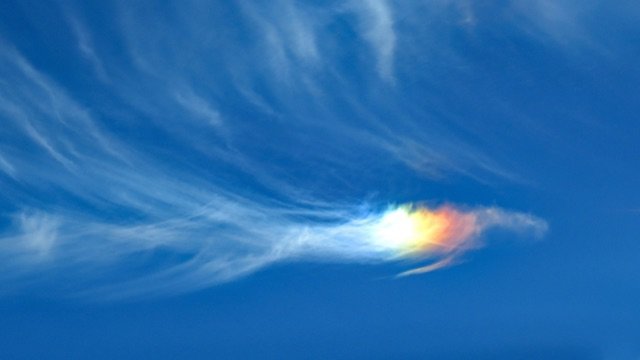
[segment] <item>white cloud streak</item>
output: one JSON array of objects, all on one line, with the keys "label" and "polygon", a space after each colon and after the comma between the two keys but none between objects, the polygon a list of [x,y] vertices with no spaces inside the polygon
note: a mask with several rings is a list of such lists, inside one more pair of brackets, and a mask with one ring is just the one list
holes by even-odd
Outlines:
[{"label": "white cloud streak", "polygon": [[201,97],[190,91],[178,92],[175,97],[178,103],[192,114],[194,118],[199,118],[203,120],[208,124],[216,127],[221,125],[223,121],[221,115],[208,101]]},{"label": "white cloud streak", "polygon": [[110,83],[110,78],[105,69],[103,62],[97,54],[90,35],[85,26],[76,18],[70,16],[69,21],[71,28],[77,40],[77,46],[80,53],[91,65],[97,77],[102,81],[106,83]]},{"label": "white cloud streak", "polygon": [[34,256],[30,258],[40,259],[47,257],[54,246],[58,236],[57,230],[59,225],[56,219],[50,217],[45,214],[35,213],[37,214],[30,214],[22,213],[19,217],[19,223],[21,234],[18,239],[27,251],[33,253]]},{"label": "white cloud streak", "polygon": [[16,176],[16,171],[14,166],[1,155],[0,156],[0,168],[7,174],[13,178],[17,177]]},{"label": "white cloud streak", "polygon": [[361,33],[363,37],[370,45],[376,56],[377,69],[381,77],[388,81],[393,81],[393,65],[396,42],[396,35],[394,29],[394,20],[390,4],[385,0],[367,0],[365,1],[355,1],[352,3],[356,10],[360,19],[360,23]]}]

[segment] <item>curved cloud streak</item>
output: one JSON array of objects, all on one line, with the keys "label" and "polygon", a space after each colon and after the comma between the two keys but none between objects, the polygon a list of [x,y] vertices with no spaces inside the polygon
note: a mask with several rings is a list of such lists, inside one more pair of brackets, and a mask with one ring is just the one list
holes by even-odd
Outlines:
[{"label": "curved cloud streak", "polygon": [[4,265],[37,273],[50,270],[69,272],[89,269],[105,271],[121,266],[133,256],[151,256],[160,252],[175,257],[159,269],[136,274],[135,280],[128,279],[122,283],[108,286],[110,296],[134,296],[180,292],[231,280],[277,262],[304,261],[357,263],[415,262],[424,260],[427,265],[405,271],[401,276],[425,273],[453,264],[467,252],[480,246],[483,233],[492,228],[502,228],[541,236],[548,227],[543,220],[527,214],[510,212],[495,208],[461,209],[448,204],[434,209],[413,205],[393,206],[381,211],[363,211],[361,207],[357,208],[307,210],[245,203],[219,198],[217,203],[197,209],[189,216],[133,225],[121,225],[65,216],[39,213],[23,213],[17,218],[14,235],[3,238],[0,253],[5,259]]}]

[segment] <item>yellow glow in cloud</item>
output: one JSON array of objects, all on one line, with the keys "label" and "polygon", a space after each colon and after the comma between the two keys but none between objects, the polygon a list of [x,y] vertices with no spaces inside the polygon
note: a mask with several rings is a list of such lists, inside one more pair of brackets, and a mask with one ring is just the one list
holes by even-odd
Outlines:
[{"label": "yellow glow in cloud", "polygon": [[395,251],[397,255],[401,257],[420,256],[435,253],[439,254],[452,252],[464,245],[466,241],[479,231],[476,216],[472,213],[463,213],[451,207],[445,206],[435,210],[405,205],[393,210],[388,211],[381,219],[375,230],[374,237],[377,245]]},{"label": "yellow glow in cloud", "polygon": [[373,228],[371,239],[372,245],[391,254],[393,258],[401,259],[424,258],[438,259],[434,263],[402,273],[401,276],[427,272],[439,269],[454,264],[458,255],[473,246],[473,239],[483,231],[482,222],[476,212],[464,212],[451,206],[444,206],[434,209],[411,205],[405,205],[388,210],[382,215]]}]

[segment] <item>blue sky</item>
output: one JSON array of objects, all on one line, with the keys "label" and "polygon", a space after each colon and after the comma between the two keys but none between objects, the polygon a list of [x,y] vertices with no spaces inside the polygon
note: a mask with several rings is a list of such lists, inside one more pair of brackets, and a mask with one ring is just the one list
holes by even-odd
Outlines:
[{"label": "blue sky", "polygon": [[[157,2],[3,1],[0,5],[0,324],[0,358],[240,358],[637,359],[640,355],[640,284],[638,280],[640,213],[640,147],[638,46],[640,7],[633,1],[466,1],[190,1]],[[444,237],[447,247],[407,251],[400,242],[409,213],[455,219]],[[397,277],[415,268],[434,272]]]}]

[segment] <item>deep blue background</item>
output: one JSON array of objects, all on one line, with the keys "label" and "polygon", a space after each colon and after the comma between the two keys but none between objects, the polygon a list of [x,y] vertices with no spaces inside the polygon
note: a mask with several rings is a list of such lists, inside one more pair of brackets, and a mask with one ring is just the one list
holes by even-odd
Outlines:
[{"label": "deep blue background", "polygon": [[[361,199],[369,195],[379,201],[445,200],[455,203],[493,205],[530,212],[547,220],[551,229],[542,240],[513,241],[511,234],[492,232],[488,246],[467,256],[462,265],[423,276],[393,280],[388,277],[398,272],[398,265],[283,263],[232,282],[187,294],[141,300],[98,303],[60,294],[55,281],[39,286],[21,286],[0,298],[0,358],[247,358],[634,359],[640,356],[640,190],[639,55],[638,6],[628,2],[585,2],[584,9],[570,1],[558,2],[565,11],[556,22],[535,24],[550,13],[516,12],[510,1],[492,1],[473,7],[477,23],[471,28],[459,24],[457,1],[449,5],[423,5],[415,15],[396,19],[397,42],[394,85],[376,79],[373,56],[364,55],[352,17],[339,17],[326,27],[340,52],[329,56],[342,84],[329,72],[312,72],[317,85],[328,93],[321,101],[276,84],[270,75],[254,75],[251,84],[281,115],[277,117],[251,109],[235,90],[224,91],[234,79],[224,68],[223,54],[240,58],[236,51],[254,38],[236,5],[216,4],[207,19],[193,18],[216,34],[206,46],[218,51],[199,52],[204,43],[184,43],[185,53],[152,54],[163,63],[209,95],[239,130],[234,146],[295,186],[310,188],[330,199]],[[229,164],[215,163],[186,144],[181,134],[156,124],[175,120],[154,89],[172,84],[134,74],[120,28],[122,12],[131,4],[44,4],[39,2],[5,1],[0,4],[0,41],[21,53],[30,63],[99,115],[108,130],[159,159],[165,169],[196,169],[199,175],[267,196],[279,196]],[[444,171],[444,176],[425,176],[377,153],[366,153],[330,127],[342,121],[363,129],[371,124],[344,95],[348,94],[390,126],[423,129],[473,147],[509,170],[513,177],[487,172],[463,157],[456,165],[470,172]],[[70,207],[96,213],[95,206],[45,187],[33,187],[5,176],[0,178],[2,211],[6,215],[24,206]],[[112,83],[138,84],[147,104],[158,104],[159,108],[146,113],[127,103],[127,93],[97,81],[89,63],[79,55],[68,17],[82,18],[94,38]],[[143,9],[136,19],[159,19],[171,30],[176,2]],[[324,168],[324,155],[364,166]],[[190,140],[207,142],[207,129],[183,128]],[[278,122],[311,117],[324,126],[282,125]],[[10,130],[0,132],[2,143],[20,148]],[[4,92],[14,87],[8,70],[2,71]],[[307,65],[291,65],[296,72]]]}]

